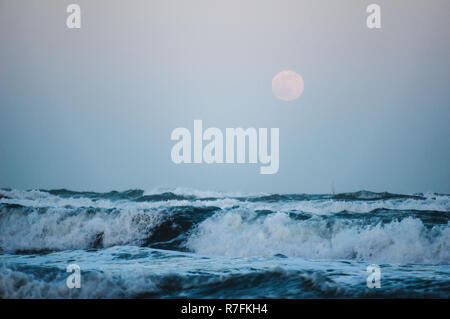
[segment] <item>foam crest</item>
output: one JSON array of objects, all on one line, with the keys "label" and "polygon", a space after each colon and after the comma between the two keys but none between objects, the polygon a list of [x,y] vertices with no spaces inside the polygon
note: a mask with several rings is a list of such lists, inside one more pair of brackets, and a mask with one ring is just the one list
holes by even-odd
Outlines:
[{"label": "foam crest", "polygon": [[161,222],[161,216],[155,212],[151,212],[135,210],[104,210],[84,209],[80,211],[55,209],[40,210],[31,208],[26,210],[13,208],[8,210],[3,210],[0,215],[0,248],[7,251],[30,250],[56,250],[97,248],[128,244],[139,244],[151,234],[153,228]]},{"label": "foam crest", "polygon": [[[115,208],[120,209],[151,209],[163,206],[170,207],[185,206],[189,205],[194,207],[215,206],[225,209],[237,206],[250,210],[297,211],[320,215],[332,214],[344,211],[349,211],[359,213],[366,213],[378,209],[430,211],[450,212],[450,195],[427,194],[423,196],[401,195],[378,193],[363,194],[365,198],[384,198],[376,200],[339,200],[330,195],[264,195],[248,195],[198,191],[187,189],[178,188],[168,192],[161,192],[161,190],[146,193],[142,196],[143,191],[133,190],[123,192],[95,193],[89,192],[53,191],[48,192],[35,190],[28,191],[8,190],[0,190],[0,203],[11,204],[16,204],[29,207],[77,208],[86,207],[91,207],[109,209]],[[351,197],[359,197],[361,192],[351,194]],[[345,198],[349,198],[349,194],[344,194]]]},{"label": "foam crest", "polygon": [[399,221],[395,220],[385,224],[367,225],[354,220],[336,220],[332,221],[321,218],[313,218],[306,220],[294,220],[284,213],[278,213],[262,216],[244,211],[232,211],[230,212],[217,214],[199,224],[195,232],[191,235],[186,244],[187,248],[199,254],[242,257],[251,256],[263,256],[279,254],[290,256],[314,259],[350,259],[367,261],[397,263],[415,263],[446,264],[450,263],[450,224],[426,228],[421,220],[409,217]]}]

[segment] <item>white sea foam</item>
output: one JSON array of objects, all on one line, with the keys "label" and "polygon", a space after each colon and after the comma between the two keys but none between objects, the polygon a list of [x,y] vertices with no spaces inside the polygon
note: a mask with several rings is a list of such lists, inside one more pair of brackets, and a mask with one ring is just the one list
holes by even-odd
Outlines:
[{"label": "white sea foam", "polygon": [[198,227],[196,231],[187,241],[187,247],[197,253],[207,255],[234,256],[263,256],[279,254],[291,256],[315,259],[354,259],[368,261],[399,263],[417,263],[446,264],[450,263],[450,225],[435,226],[431,229],[427,229],[420,220],[409,217],[399,221],[393,221],[387,224],[363,225],[351,220],[337,220],[331,226],[327,220],[316,218],[300,221],[290,218],[287,214],[279,213],[257,218],[250,213],[233,211],[226,213],[218,214],[202,222]]},{"label": "white sea foam", "polygon": [[[385,209],[431,211],[450,212],[450,195],[425,194],[425,199],[407,198],[398,198],[369,201],[350,200],[316,199],[296,201],[280,201],[276,202],[258,201],[247,201],[242,195],[211,192],[194,191],[187,189],[176,189],[172,192],[178,195],[189,196],[195,196],[199,199],[180,199],[145,201],[138,202],[125,199],[118,200],[104,199],[95,199],[84,197],[61,197],[37,190],[28,191],[8,190],[0,190],[0,194],[7,197],[0,199],[0,203],[15,204],[31,207],[45,207],[62,208],[71,207],[76,208],[89,207],[109,209],[113,208],[122,209],[134,209],[139,210],[157,208],[162,206],[173,207],[190,205],[195,207],[214,206],[225,209],[238,205],[250,210],[299,211],[314,214],[323,215],[347,211],[362,213],[370,212],[376,209]],[[161,193],[148,192],[152,195]]]},{"label": "white sea foam", "polygon": [[0,248],[7,251],[22,250],[54,250],[91,248],[97,240],[104,247],[126,244],[141,244],[142,240],[148,237],[152,230],[161,220],[161,216],[154,212],[145,212],[137,210],[121,210],[110,212],[100,211],[90,212],[86,210],[79,212],[74,212],[69,209],[64,210],[51,208],[40,214],[39,210],[33,209],[28,213],[14,212],[4,214],[0,220]]},{"label": "white sea foam", "polygon": [[[0,248],[7,251],[24,250],[57,250],[90,248],[97,245],[107,247],[118,245],[142,245],[153,231],[170,212],[169,208],[186,206],[195,207],[215,206],[223,209],[220,213],[203,221],[189,238],[186,245],[192,251],[204,254],[230,256],[255,256],[277,254],[310,258],[337,259],[352,259],[385,262],[450,263],[450,234],[449,225],[436,225],[432,228],[426,227],[420,219],[410,217],[382,224],[360,224],[357,219],[336,220],[330,224],[329,219],[320,217],[344,211],[363,214],[379,209],[426,211],[437,214],[450,211],[450,195],[425,194],[423,198],[397,198],[377,200],[343,200],[323,199],[266,201],[262,198],[238,197],[215,193],[195,193],[196,199],[145,201],[102,199],[83,197],[63,197],[40,191],[0,190],[0,204],[19,204],[26,208],[9,208],[5,206],[0,213]],[[309,213],[314,217],[307,220],[293,219],[288,213]],[[275,213],[267,215],[256,213],[267,210]],[[184,195],[189,194],[190,190],[177,190]]]},{"label": "white sea foam", "polygon": [[59,280],[49,282],[37,278],[33,275],[3,267],[0,270],[0,298],[32,298],[30,299],[42,298],[129,298],[142,293],[150,293],[158,290],[157,289],[150,276],[138,276],[141,274],[132,272],[123,278],[115,275],[102,272],[92,272],[87,275],[83,275],[82,284],[82,289],[68,289],[64,277]]}]

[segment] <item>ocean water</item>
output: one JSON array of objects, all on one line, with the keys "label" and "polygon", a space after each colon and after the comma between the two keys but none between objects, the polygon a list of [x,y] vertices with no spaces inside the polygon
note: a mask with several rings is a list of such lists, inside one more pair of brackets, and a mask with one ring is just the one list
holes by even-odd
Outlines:
[{"label": "ocean water", "polygon": [[[234,194],[177,189],[149,192],[138,190],[102,193],[61,190],[38,190],[24,191],[3,188],[0,192],[0,298],[302,298],[450,298],[450,195],[434,194],[405,195],[364,191],[334,195],[280,194]],[[68,264],[77,264],[81,270],[81,289],[69,289],[66,284]],[[377,264],[381,269],[380,288],[367,288],[367,268],[370,264]]]}]

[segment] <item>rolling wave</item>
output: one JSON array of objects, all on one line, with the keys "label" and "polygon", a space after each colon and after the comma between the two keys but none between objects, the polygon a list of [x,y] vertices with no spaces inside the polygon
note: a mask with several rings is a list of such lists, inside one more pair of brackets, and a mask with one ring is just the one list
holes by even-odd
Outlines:
[{"label": "rolling wave", "polygon": [[131,245],[192,252],[205,255],[239,257],[281,255],[314,259],[342,259],[384,262],[440,264],[450,264],[450,196],[437,194],[403,195],[362,191],[335,195],[278,194],[242,196],[237,195],[167,191],[159,193],[147,194],[141,190],[115,191],[106,193],[86,192],[77,192],[66,190],[36,190],[30,191],[0,190],[0,250],[20,253],[57,251],[75,249],[98,249],[122,245]]},{"label": "rolling wave", "polygon": [[[4,265],[0,264],[0,298],[193,298],[366,298],[383,297],[404,298],[413,297],[446,298],[450,287],[449,276],[450,270],[442,266],[416,268],[412,265],[398,266],[383,265],[383,289],[366,289],[365,284],[365,275],[361,276],[361,270],[367,265],[352,261],[311,261],[279,256],[244,258],[224,258],[205,257],[190,253],[173,252],[168,250],[160,250],[144,247],[118,246],[99,250],[57,252],[45,255],[4,255]],[[82,270],[81,289],[68,289],[65,283],[67,276],[65,266],[75,260]]]}]

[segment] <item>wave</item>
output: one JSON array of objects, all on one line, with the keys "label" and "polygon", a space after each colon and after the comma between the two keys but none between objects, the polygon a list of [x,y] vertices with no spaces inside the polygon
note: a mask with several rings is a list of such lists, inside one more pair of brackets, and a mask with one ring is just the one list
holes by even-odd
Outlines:
[{"label": "wave", "polygon": [[146,193],[142,190],[114,191],[105,193],[87,192],[77,192],[63,189],[22,191],[3,188],[0,192],[0,250],[8,252],[43,252],[76,249],[98,249],[120,245],[130,245],[192,252],[205,255],[244,257],[281,254],[286,256],[316,259],[345,259],[381,262],[450,264],[450,196],[435,194],[402,195],[387,193],[376,193],[364,191],[334,195],[280,194],[263,194],[244,196],[240,194],[226,194],[180,190]]},{"label": "wave", "polygon": [[322,216],[294,212],[288,213],[265,210],[251,211],[236,207],[225,210],[213,206],[205,207],[181,206],[139,210],[87,208],[75,209],[33,208],[0,203],[0,248],[4,251],[11,251],[21,253],[100,248],[122,245],[131,245],[192,252],[204,255],[239,257],[281,255],[314,259],[347,259],[383,262],[445,264],[450,263],[450,213],[431,212],[375,210],[367,214],[345,212]]},{"label": "wave", "polygon": [[231,198],[243,201],[267,202],[317,200],[324,199],[347,200],[363,200],[367,201],[395,199],[413,199],[424,200],[430,197],[443,196],[449,195],[435,193],[425,194],[420,193],[411,195],[405,194],[398,194],[386,192],[373,192],[364,190],[355,192],[332,194],[245,194],[210,192],[179,188],[158,191],[146,192],[140,189],[132,189],[124,191],[113,191],[102,193],[90,191],[75,191],[63,189],[44,190],[46,189],[22,191],[11,189],[0,189],[0,198],[17,198],[36,199],[45,197],[49,194],[64,198],[87,198],[96,200],[101,199],[146,201],[144,200],[157,201],[161,201],[177,199],[180,200],[191,200]]},{"label": "wave", "polygon": [[315,217],[304,220],[297,220],[284,213],[275,213],[264,216],[259,216],[254,213],[233,211],[221,214],[217,214],[199,224],[194,234],[190,236],[186,244],[189,249],[199,254],[243,257],[282,254],[289,257],[300,257],[314,259],[347,259],[382,262],[399,263],[417,263],[450,264],[450,224],[447,216],[447,223],[427,228],[421,220],[413,217],[407,217],[401,220],[393,220],[386,223],[380,222],[373,224],[363,220],[319,218]]},{"label": "wave", "polygon": [[154,214],[147,214],[142,211],[110,210],[91,208],[76,210],[66,209],[62,211],[58,209],[43,209],[3,206],[0,216],[0,246],[3,250],[10,251],[54,250],[98,248],[128,243],[137,244],[141,243],[151,231],[154,226],[159,223],[160,217]]},{"label": "wave", "polygon": [[148,209],[158,207],[162,205],[169,206],[184,206],[188,205],[197,207],[210,206],[216,206],[225,209],[235,206],[244,206],[250,210],[267,209],[278,211],[289,211],[294,210],[317,214],[337,213],[343,211],[348,211],[366,213],[376,209],[437,211],[446,212],[450,211],[450,195],[434,194],[424,194],[406,195],[387,193],[378,193],[362,191],[352,193],[312,195],[304,194],[264,194],[254,195],[231,194],[178,189],[147,193],[142,190],[129,190],[122,192],[114,191],[105,193],[87,192],[77,192],[63,189],[57,190],[34,190],[24,191],[9,189],[0,189],[0,203],[21,205],[30,207],[77,208],[86,207],[130,209]]},{"label": "wave", "polygon": [[66,208],[62,209],[25,207],[15,204],[0,204],[0,249],[5,251],[26,252],[41,252],[71,249],[82,249],[101,248],[127,244],[141,246],[170,247],[177,248],[179,243],[183,241],[193,226],[210,216],[219,208],[215,207],[205,207],[201,208],[186,206],[136,210],[132,209],[107,209],[90,207],[84,208]]},{"label": "wave", "polygon": [[[55,280],[39,280],[38,277],[21,271],[0,268],[0,298],[178,298],[183,297],[187,294],[193,298],[201,298],[207,296],[211,298],[234,298],[238,297],[259,298],[267,298],[273,296],[280,296],[281,291],[284,298],[313,297],[334,297],[353,294],[352,292],[338,287],[334,282],[318,272],[301,271],[289,272],[281,270],[277,270],[221,276],[213,275],[201,275],[192,277],[175,274],[160,276],[149,274],[140,274],[140,276],[120,276],[94,271],[89,272],[83,275],[82,289],[68,289],[65,284],[65,280],[55,275]],[[47,274],[50,269],[43,269]]]},{"label": "wave", "polygon": [[332,199],[343,200],[362,200],[369,201],[376,200],[399,199],[408,199],[406,198],[413,199],[424,200],[427,198],[422,195],[418,194],[414,195],[396,194],[385,192],[378,193],[362,190],[364,191],[360,191],[351,193],[344,193],[333,195]]},{"label": "wave", "polygon": [[[121,246],[97,251],[78,251],[55,253],[43,256],[27,255],[27,263],[19,256],[10,256],[7,264],[0,264],[0,298],[187,298],[322,298],[415,297],[447,298],[449,285],[448,277],[449,271],[448,266],[420,267],[383,265],[382,289],[365,289],[365,276],[361,277],[361,270],[367,268],[365,263],[335,261],[325,262],[275,257],[254,259],[218,258],[214,259],[187,253],[176,253],[162,250]],[[67,274],[66,269],[67,263],[76,260],[82,270],[81,289],[68,289],[66,285]],[[122,259],[126,255],[133,259]],[[390,277],[395,273],[395,281]]]}]

